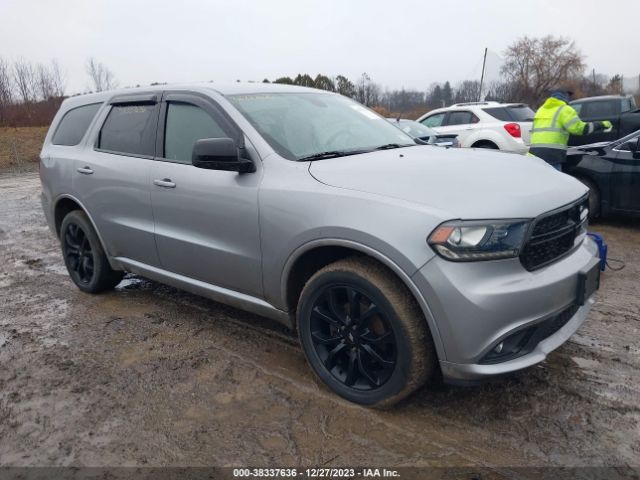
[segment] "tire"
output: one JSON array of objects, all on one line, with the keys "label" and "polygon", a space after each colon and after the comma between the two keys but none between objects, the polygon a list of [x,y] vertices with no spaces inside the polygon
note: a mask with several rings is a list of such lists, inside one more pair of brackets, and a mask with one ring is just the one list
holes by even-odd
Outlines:
[{"label": "tire", "polygon": [[72,280],[80,290],[89,293],[97,293],[112,289],[121,281],[124,272],[112,270],[96,233],[85,213],[79,210],[74,210],[64,217],[60,230],[60,238],[63,257],[69,274]]},{"label": "tire", "polygon": [[600,193],[598,188],[594,182],[588,179],[584,178],[578,178],[578,180],[586,186],[589,190],[589,219],[594,220],[600,217],[601,211],[601,204]]},{"label": "tire", "polygon": [[472,144],[472,148],[476,148],[491,149],[499,150],[498,146],[492,142],[488,141],[480,141],[473,145]]},{"label": "tire", "polygon": [[316,376],[338,395],[352,402],[378,408],[390,407],[423,385],[436,370],[437,360],[431,336],[419,306],[409,291],[391,271],[372,259],[352,257],[328,265],[313,275],[302,290],[297,311],[298,334],[306,357]]}]

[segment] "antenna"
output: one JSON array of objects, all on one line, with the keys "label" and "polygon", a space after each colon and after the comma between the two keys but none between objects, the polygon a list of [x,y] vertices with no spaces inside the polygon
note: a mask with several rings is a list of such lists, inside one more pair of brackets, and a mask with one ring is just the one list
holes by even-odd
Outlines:
[{"label": "antenna", "polygon": [[479,103],[482,99],[482,94],[484,78],[486,62],[487,52],[488,48],[485,48],[483,62],[482,72],[481,76],[480,87],[478,97],[478,101]]}]

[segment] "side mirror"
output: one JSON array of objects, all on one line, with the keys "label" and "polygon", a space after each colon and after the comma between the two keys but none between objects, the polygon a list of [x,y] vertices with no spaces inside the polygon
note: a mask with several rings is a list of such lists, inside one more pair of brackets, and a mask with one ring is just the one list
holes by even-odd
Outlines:
[{"label": "side mirror", "polygon": [[227,171],[234,171],[240,173],[250,173],[255,172],[255,166],[251,160],[241,158],[238,147],[236,145],[234,140],[230,138],[205,138],[197,141],[194,145],[192,153],[192,165],[198,168]]}]

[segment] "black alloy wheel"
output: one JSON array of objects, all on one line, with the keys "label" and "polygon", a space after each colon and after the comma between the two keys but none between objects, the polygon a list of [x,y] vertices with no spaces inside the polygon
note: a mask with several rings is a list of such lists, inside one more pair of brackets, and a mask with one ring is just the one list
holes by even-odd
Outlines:
[{"label": "black alloy wheel", "polygon": [[316,353],[326,369],[338,380],[346,386],[357,390],[366,391],[381,387],[391,376],[396,367],[397,351],[395,336],[383,308],[375,304],[365,293],[349,285],[330,285],[318,293],[313,304],[310,321],[312,341]]},{"label": "black alloy wheel", "polygon": [[373,259],[354,255],[327,265],[313,274],[303,287],[296,310],[296,326],[305,357],[317,378],[333,391],[349,401],[376,408],[385,408],[395,404],[423,385],[437,369],[437,356],[425,319],[414,297],[393,272]]},{"label": "black alloy wheel", "polygon": [[84,284],[89,284],[93,278],[94,274],[94,254],[89,240],[86,234],[78,224],[71,222],[66,226],[65,234],[64,250],[65,260],[74,279]]},{"label": "black alloy wheel", "polygon": [[60,227],[60,237],[62,253],[66,267],[72,280],[79,289],[88,293],[97,293],[109,290],[117,285],[123,277],[124,272],[113,270],[110,265],[97,234],[91,222],[85,213],[79,210],[75,210],[68,213],[64,218]]}]

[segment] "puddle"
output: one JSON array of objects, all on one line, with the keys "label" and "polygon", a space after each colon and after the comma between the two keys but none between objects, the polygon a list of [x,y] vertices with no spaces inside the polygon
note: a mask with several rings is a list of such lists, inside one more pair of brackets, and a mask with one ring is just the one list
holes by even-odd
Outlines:
[{"label": "puddle", "polygon": [[151,284],[148,280],[129,274],[123,278],[123,280],[114,288],[117,290],[138,290],[142,289]]}]

